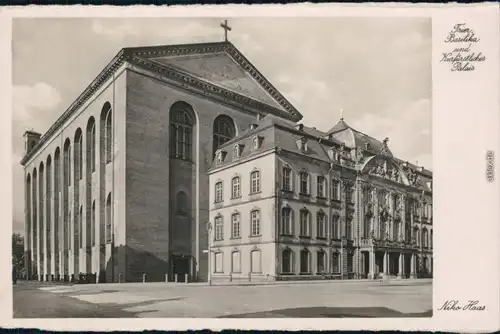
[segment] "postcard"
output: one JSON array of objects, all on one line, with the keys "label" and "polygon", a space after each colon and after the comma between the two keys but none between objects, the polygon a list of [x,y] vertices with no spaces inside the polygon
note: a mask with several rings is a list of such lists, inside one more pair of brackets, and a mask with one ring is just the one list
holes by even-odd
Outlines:
[{"label": "postcard", "polygon": [[3,236],[12,238],[11,250],[5,242],[2,259],[12,259],[10,272],[2,278],[3,327],[69,330],[217,329],[494,331],[500,329],[499,216],[500,191],[496,157],[500,151],[499,13],[496,4],[460,5],[401,5],[367,4],[145,7],[12,7],[1,12],[0,39],[7,51],[2,57],[2,104],[6,120],[3,124],[5,194]]}]

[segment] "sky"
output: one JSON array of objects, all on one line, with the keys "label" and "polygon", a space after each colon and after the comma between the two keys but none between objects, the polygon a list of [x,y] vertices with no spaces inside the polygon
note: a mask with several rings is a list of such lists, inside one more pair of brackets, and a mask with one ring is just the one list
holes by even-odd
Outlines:
[{"label": "sky", "polygon": [[354,128],[378,139],[389,138],[389,149],[399,158],[432,169],[431,136],[431,93],[432,87],[431,68],[431,22],[429,18],[209,18],[204,19],[160,18],[101,18],[19,18],[13,19],[12,33],[13,127],[13,231],[22,233],[24,218],[23,170],[19,163],[24,153],[23,132],[30,129],[44,133],[118,52],[123,47],[222,41],[224,33],[219,23],[226,19],[231,27],[229,39],[259,70],[302,114],[304,124],[326,131],[337,122],[343,108],[345,121]]}]

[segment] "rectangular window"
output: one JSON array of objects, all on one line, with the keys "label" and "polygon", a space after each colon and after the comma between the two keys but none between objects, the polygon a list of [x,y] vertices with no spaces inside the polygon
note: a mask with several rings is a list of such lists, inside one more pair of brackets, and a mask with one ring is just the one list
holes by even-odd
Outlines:
[{"label": "rectangular window", "polygon": [[333,253],[332,256],[332,272],[334,273],[338,273],[340,272],[339,267],[339,254],[337,253]]},{"label": "rectangular window", "polygon": [[305,195],[309,194],[309,177],[308,173],[304,172],[301,172],[300,175],[300,193]]},{"label": "rectangular window", "polygon": [[292,234],[291,227],[292,226],[291,221],[291,209],[289,208],[283,208],[282,213],[282,226],[281,230],[283,235],[290,235]]},{"label": "rectangular window", "polygon": [[284,168],[283,169],[283,190],[287,191],[291,191],[292,190],[291,183],[291,169],[287,167],[286,167]]},{"label": "rectangular window", "polygon": [[215,218],[215,240],[220,241],[218,240],[223,240],[223,218],[220,216],[219,216]]},{"label": "rectangular window", "polygon": [[300,236],[305,237],[310,237],[309,218],[309,212],[305,210],[301,210],[300,213]]},{"label": "rectangular window", "polygon": [[214,272],[217,273],[223,273],[223,253],[221,252],[219,252],[214,254],[215,265],[214,266]]},{"label": "rectangular window", "polygon": [[215,186],[215,202],[218,203],[223,201],[223,183],[221,182],[217,182]]},{"label": "rectangular window", "polygon": [[347,240],[353,240],[352,229],[352,219],[348,219],[346,223],[346,236]]},{"label": "rectangular window", "polygon": [[325,196],[325,178],[322,176],[318,176],[317,179],[317,197],[321,197],[324,198]]},{"label": "rectangular window", "polygon": [[241,253],[237,251],[236,252],[232,252],[232,256],[231,271],[233,273],[241,273],[241,265],[240,267],[241,261]]},{"label": "rectangular window", "polygon": [[251,212],[251,236],[259,236],[260,234],[260,212],[256,210],[255,210]]},{"label": "rectangular window", "polygon": [[317,272],[319,273],[323,273],[326,271],[325,264],[325,252],[321,251],[319,252],[317,252]]},{"label": "rectangular window", "polygon": [[339,216],[337,215],[333,215],[332,218],[332,238],[335,239],[339,239]]},{"label": "rectangular window", "polygon": [[252,194],[260,192],[260,175],[259,171],[255,171],[251,173],[251,192]]},{"label": "rectangular window", "polygon": [[232,179],[232,197],[233,199],[238,198],[241,196],[240,191],[240,178],[238,177],[236,177]]},{"label": "rectangular window", "polygon": [[340,184],[339,180],[333,179],[332,180],[331,195],[331,199],[334,200],[340,200]]},{"label": "rectangular window", "polygon": [[261,251],[259,250],[253,250],[251,253],[251,272],[254,273],[260,273],[262,272],[261,265]]},{"label": "rectangular window", "polygon": [[240,238],[240,215],[238,214],[233,214],[232,217],[232,238]]},{"label": "rectangular window", "polygon": [[347,272],[351,273],[352,271],[353,273],[353,259],[354,255],[348,253],[347,256]]},{"label": "rectangular window", "polygon": [[317,219],[317,238],[324,238],[326,237],[325,224],[325,216],[322,212],[318,212],[316,217]]}]

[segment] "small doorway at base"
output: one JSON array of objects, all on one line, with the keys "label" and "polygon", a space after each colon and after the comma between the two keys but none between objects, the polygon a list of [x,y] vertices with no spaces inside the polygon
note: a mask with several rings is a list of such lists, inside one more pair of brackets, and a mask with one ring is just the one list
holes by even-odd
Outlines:
[{"label": "small doorway at base", "polygon": [[177,273],[177,282],[184,282],[191,280],[191,272],[190,268],[191,262],[191,256],[187,255],[172,255],[172,265],[171,276],[170,280],[174,282]]}]

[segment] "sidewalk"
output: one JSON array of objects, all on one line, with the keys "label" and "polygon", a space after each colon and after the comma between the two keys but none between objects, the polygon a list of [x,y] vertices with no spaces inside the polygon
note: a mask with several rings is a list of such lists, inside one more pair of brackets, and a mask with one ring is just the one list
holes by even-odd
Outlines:
[{"label": "sidewalk", "polygon": [[[211,286],[219,287],[226,286],[244,286],[295,285],[326,284],[363,284],[396,285],[400,284],[404,285],[419,284],[424,284],[432,282],[432,279],[403,279],[383,280],[379,279],[375,280],[359,279],[344,280],[318,280],[286,281],[269,281],[251,282],[245,281],[241,282],[217,281],[213,281]],[[142,287],[160,286],[181,288],[184,287],[205,287],[209,286],[208,282],[193,282],[189,283],[179,282],[148,282],[144,283],[140,282],[131,282],[129,283],[112,283],[90,284],[76,284],[73,286],[83,287],[95,285],[106,287],[137,287],[144,286]]]}]

